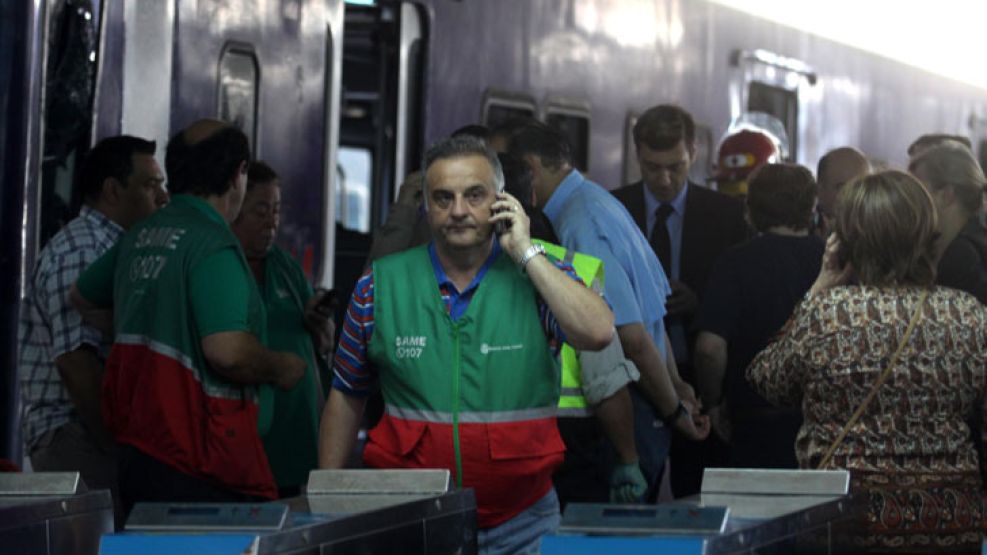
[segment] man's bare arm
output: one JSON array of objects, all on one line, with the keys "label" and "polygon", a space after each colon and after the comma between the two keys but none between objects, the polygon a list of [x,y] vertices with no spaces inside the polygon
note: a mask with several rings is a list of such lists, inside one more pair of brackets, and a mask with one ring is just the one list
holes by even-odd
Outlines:
[{"label": "man's bare arm", "polygon": [[113,440],[111,435],[104,426],[101,414],[101,395],[104,367],[93,347],[82,346],[74,350],[59,356],[54,361],[64,386],[70,397],[81,422],[99,446],[107,452],[112,448]]},{"label": "man's bare arm", "polygon": [[698,334],[696,345],[696,352],[695,363],[697,382],[701,396],[707,406],[712,407],[720,404],[722,396],[722,387],[727,361],[727,342],[722,336],[709,332],[703,331]]},{"label": "man's bare arm", "polygon": [[613,336],[614,315],[601,296],[591,289],[569,277],[544,256],[537,256],[527,264],[526,270],[531,281],[552,312],[566,336],[566,341],[575,348],[581,350],[601,350],[609,344]]},{"label": "man's bare arm", "polygon": [[330,393],[329,400],[322,413],[320,425],[318,453],[318,462],[319,468],[330,469],[343,468],[353,451],[357,435],[366,405],[366,398],[347,394],[337,389],[333,388]]},{"label": "man's bare arm", "polygon": [[263,347],[254,335],[241,331],[227,331],[210,334],[201,340],[202,349],[207,361],[214,370],[231,381],[238,383],[251,384],[272,383],[283,389],[291,389],[304,375],[306,365],[305,361],[293,353],[272,351]]},{"label": "man's bare arm", "polygon": [[[621,325],[617,329],[625,354],[637,367],[641,375],[639,386],[646,397],[662,416],[671,415],[677,410],[679,399],[666,365],[653,341],[641,323]],[[700,417],[695,421],[691,418],[682,417],[675,421],[676,429],[691,439],[702,440],[709,434],[708,418]]]},{"label": "man's bare arm", "polygon": [[95,304],[84,298],[74,283],[71,287],[69,297],[70,303],[80,314],[85,322],[102,333],[106,338],[112,338],[114,333],[113,326],[113,312],[112,308],[102,307]]}]

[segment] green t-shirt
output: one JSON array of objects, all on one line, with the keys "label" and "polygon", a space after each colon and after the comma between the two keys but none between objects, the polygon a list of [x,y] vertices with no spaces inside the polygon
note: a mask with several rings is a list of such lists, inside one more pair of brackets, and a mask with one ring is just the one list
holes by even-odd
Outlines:
[{"label": "green t-shirt", "polygon": [[[194,322],[202,337],[215,333],[227,331],[250,331],[248,324],[248,307],[245,300],[249,298],[249,277],[245,273],[235,248],[225,248],[210,255],[191,268],[188,275],[189,301]],[[98,306],[109,307],[113,305],[114,275],[120,247],[118,243],[82,273],[77,283],[78,290],[86,300]],[[190,201],[212,219],[225,223],[220,215],[206,202],[190,197]]]},{"label": "green t-shirt", "polygon": [[270,430],[262,437],[272,470],[279,487],[299,486],[307,482],[309,472],[317,466],[317,453],[319,414],[323,394],[321,386],[320,357],[316,354],[311,336],[304,324],[304,305],[314,293],[300,266],[286,251],[274,246],[265,259],[264,284],[258,284],[267,312],[268,347],[273,350],[293,352],[307,362],[305,375],[299,383],[289,391],[275,389],[261,398],[262,410],[272,410],[273,414]]}]

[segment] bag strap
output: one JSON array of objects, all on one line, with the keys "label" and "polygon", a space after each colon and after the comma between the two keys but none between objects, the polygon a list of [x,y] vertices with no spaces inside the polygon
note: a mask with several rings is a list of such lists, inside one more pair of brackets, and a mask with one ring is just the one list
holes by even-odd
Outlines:
[{"label": "bag strap", "polygon": [[904,347],[909,340],[915,327],[921,316],[921,311],[929,292],[927,288],[922,293],[904,335],[901,340],[888,365],[872,387],[864,400],[858,407],[844,426],[838,436],[829,447],[817,469],[821,469],[825,467],[832,457],[835,451],[845,438],[851,428],[858,420],[876,395],[880,387],[890,376]]}]

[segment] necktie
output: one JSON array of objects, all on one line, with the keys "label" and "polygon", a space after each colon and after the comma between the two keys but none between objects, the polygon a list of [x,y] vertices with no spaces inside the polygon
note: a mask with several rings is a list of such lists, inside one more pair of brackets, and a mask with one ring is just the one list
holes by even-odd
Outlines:
[{"label": "necktie", "polygon": [[662,203],[655,211],[656,218],[655,223],[650,236],[650,242],[661,263],[666,275],[668,279],[672,279],[671,268],[671,251],[670,238],[667,227],[667,221],[669,217],[674,211],[671,205]]}]

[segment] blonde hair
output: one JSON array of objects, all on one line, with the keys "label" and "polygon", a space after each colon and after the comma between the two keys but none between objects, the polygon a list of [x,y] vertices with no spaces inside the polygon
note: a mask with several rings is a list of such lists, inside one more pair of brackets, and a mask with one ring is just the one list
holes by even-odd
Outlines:
[{"label": "blonde hair", "polygon": [[919,172],[928,182],[928,186],[933,190],[938,190],[952,185],[955,196],[968,214],[976,213],[981,207],[983,195],[987,186],[987,179],[970,149],[963,144],[952,140],[948,140],[922,151],[910,164],[908,169],[913,173]]},{"label": "blonde hair", "polygon": [[937,218],[931,195],[915,177],[902,171],[890,170],[857,178],[845,186],[839,194],[834,227],[841,244],[842,259],[851,264],[859,282],[864,285],[886,286],[895,285],[931,286],[935,282]]}]

